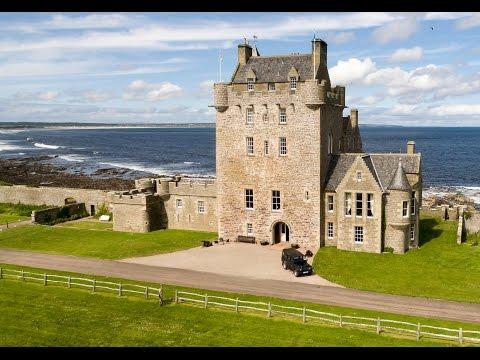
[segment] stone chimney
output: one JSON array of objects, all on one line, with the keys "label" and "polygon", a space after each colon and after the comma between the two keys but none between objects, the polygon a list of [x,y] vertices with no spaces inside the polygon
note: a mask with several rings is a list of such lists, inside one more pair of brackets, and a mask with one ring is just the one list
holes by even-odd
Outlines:
[{"label": "stone chimney", "polygon": [[350,124],[353,130],[354,129],[358,126],[358,109],[352,108],[351,111],[350,120]]},{"label": "stone chimney", "polygon": [[241,65],[245,65],[250,57],[252,56],[252,48],[249,44],[245,43],[243,44],[239,44],[238,47],[238,63]]},{"label": "stone chimney", "polygon": [[407,154],[414,154],[415,152],[415,142],[413,141],[408,141],[407,144]]},{"label": "stone chimney", "polygon": [[312,40],[312,65],[315,72],[315,78],[320,80],[326,80],[329,89],[331,85],[328,71],[327,62],[327,43],[320,39]]}]

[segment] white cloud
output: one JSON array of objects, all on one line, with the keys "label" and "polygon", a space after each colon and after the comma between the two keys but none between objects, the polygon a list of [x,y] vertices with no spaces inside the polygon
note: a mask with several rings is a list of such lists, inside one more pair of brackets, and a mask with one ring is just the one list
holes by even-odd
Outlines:
[{"label": "white cloud", "polygon": [[470,15],[471,15],[471,13],[459,12],[429,12],[425,14],[424,19],[425,20],[453,20],[466,17]]},{"label": "white cloud", "polygon": [[417,114],[418,110],[416,105],[402,104],[397,104],[391,109],[390,109],[389,113],[393,115],[408,115]]},{"label": "white cloud", "polygon": [[329,69],[329,73],[331,78],[332,83],[336,85],[346,85],[358,81],[362,80],[366,75],[372,72],[376,69],[375,63],[369,58],[362,60],[355,58],[350,58],[348,61],[339,60],[335,66]]},{"label": "white cloud", "polygon": [[324,37],[326,42],[329,43],[337,44],[338,45],[346,43],[351,41],[355,39],[355,33],[351,31],[347,32],[344,31],[340,32],[335,32],[327,33]]},{"label": "white cloud", "polygon": [[47,91],[32,92],[26,91],[22,91],[15,93],[12,97],[13,100],[18,101],[16,100],[27,101],[48,101],[56,99],[59,95],[59,91],[53,91],[49,90]]},{"label": "white cloud", "polygon": [[401,48],[396,50],[392,55],[390,59],[393,62],[402,62],[413,61],[421,59],[423,55],[423,49],[418,46],[414,46],[416,47],[408,48]]},{"label": "white cloud", "polygon": [[419,24],[417,18],[412,16],[403,19],[395,20],[384,25],[374,30],[372,34],[375,40],[381,44],[385,44],[397,40],[403,40],[407,39],[419,29]]},{"label": "white cloud", "polygon": [[142,80],[135,80],[129,84],[122,97],[126,100],[133,100],[156,101],[163,100],[175,97],[182,95],[183,90],[180,86],[173,84],[169,82],[155,83],[148,83]]},{"label": "white cloud", "polygon": [[456,24],[456,27],[461,30],[469,29],[470,28],[480,26],[480,13],[476,13],[468,17],[458,20]]},{"label": "white cloud", "polygon": [[41,100],[50,100],[54,99],[58,96],[58,92],[54,91],[46,91],[38,94],[38,98]]},{"label": "white cloud", "polygon": [[89,102],[101,102],[109,100],[113,98],[113,94],[109,92],[105,91],[93,90],[90,90],[86,91],[82,94],[84,99]]},{"label": "white cloud", "polygon": [[480,104],[449,104],[445,105],[442,105],[430,108],[428,111],[429,114],[437,116],[442,116],[465,115],[480,115]]},{"label": "white cloud", "polygon": [[49,29],[89,29],[112,28],[124,27],[133,23],[134,17],[133,15],[119,14],[103,14],[91,14],[84,16],[68,16],[61,14],[53,15],[51,19],[39,24],[38,23],[38,28]]}]

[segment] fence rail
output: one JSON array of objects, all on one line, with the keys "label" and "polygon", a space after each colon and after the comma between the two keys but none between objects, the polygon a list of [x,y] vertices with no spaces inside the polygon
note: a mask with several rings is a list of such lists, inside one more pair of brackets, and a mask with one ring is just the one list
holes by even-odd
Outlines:
[{"label": "fence rail", "polygon": [[358,327],[366,329],[375,329],[377,334],[384,333],[398,333],[416,337],[417,340],[423,337],[428,337],[446,340],[452,340],[457,341],[461,344],[467,343],[480,344],[480,331],[458,329],[439,327],[389,319],[354,316],[324,312],[306,308],[280,305],[271,303],[248,301],[235,298],[222,297],[197,293],[180,291],[175,290],[175,303],[186,303],[190,302],[200,304],[206,309],[210,306],[217,306],[230,309],[234,308],[237,313],[242,309],[246,309],[264,313],[269,317],[277,315],[284,315],[299,318],[304,322],[317,320],[321,322],[325,322],[343,327],[345,326]]},{"label": "fence rail", "polygon": [[118,296],[122,296],[125,294],[141,294],[145,299],[149,299],[153,298],[158,299],[159,303],[163,304],[164,300],[163,291],[163,286],[156,288],[148,286],[143,286],[135,284],[123,283],[118,283],[88,278],[84,278],[43,273],[38,273],[21,270],[6,269],[0,267],[0,279],[16,279],[24,281],[42,282],[46,286],[49,284],[63,284],[68,288],[77,287],[91,289],[92,292],[97,292],[100,290],[105,290],[110,293],[115,292]]}]

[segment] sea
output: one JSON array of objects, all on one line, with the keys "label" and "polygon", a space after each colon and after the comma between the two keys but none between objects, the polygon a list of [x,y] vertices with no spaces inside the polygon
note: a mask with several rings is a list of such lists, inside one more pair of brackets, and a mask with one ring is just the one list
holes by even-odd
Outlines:
[{"label": "sea", "polygon": [[[53,127],[55,128],[0,129],[0,158],[15,158],[37,156],[49,156],[45,162],[63,167],[67,172],[93,175],[98,169],[117,168],[125,170],[121,177],[130,178],[152,175],[171,175],[176,174],[200,177],[215,177],[215,129],[211,127],[151,127],[71,128]],[[360,126],[364,152],[406,152],[407,140],[416,141],[416,151],[422,154],[424,194],[443,194],[449,192],[459,192],[472,198],[476,203],[480,205],[480,128],[470,127],[426,127]]]}]

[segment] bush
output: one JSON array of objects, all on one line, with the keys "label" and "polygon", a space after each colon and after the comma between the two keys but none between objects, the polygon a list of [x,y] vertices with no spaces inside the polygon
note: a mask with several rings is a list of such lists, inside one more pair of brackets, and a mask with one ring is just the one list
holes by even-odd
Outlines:
[{"label": "bush", "polygon": [[45,209],[49,207],[45,205],[31,205],[21,204],[20,202],[16,204],[12,203],[0,203],[0,213],[8,214],[12,215],[25,216],[27,217],[31,215],[32,211],[37,210]]},{"label": "bush", "polygon": [[474,240],[473,242],[472,240],[471,246],[478,246],[478,240]]},{"label": "bush", "polygon": [[12,186],[12,184],[4,181],[2,180],[0,180],[0,186]]},{"label": "bush", "polygon": [[384,250],[384,252],[393,253],[394,253],[394,249],[391,247],[385,247]]},{"label": "bush", "polygon": [[467,220],[470,218],[471,218],[472,214],[470,213],[472,212],[464,211],[464,219]]},{"label": "bush", "polygon": [[100,216],[105,215],[109,215],[111,220],[113,219],[113,215],[112,212],[110,212],[107,206],[104,203],[100,205],[97,210],[95,216],[96,219],[100,218]]}]

